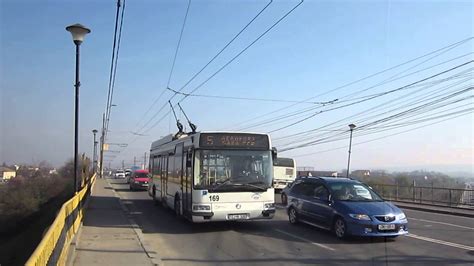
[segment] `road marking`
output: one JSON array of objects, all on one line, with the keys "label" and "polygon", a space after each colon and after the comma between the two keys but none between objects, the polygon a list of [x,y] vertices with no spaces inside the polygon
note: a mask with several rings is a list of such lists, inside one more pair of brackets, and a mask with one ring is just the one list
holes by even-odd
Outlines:
[{"label": "road marking", "polygon": [[406,236],[409,237],[417,239],[426,241],[443,245],[449,246],[466,250],[470,251],[474,251],[474,247],[469,246],[445,241],[435,239],[421,236],[415,235],[410,233]]},{"label": "road marking", "polygon": [[408,217],[409,220],[412,220],[426,222],[439,224],[446,225],[454,227],[456,227],[470,230],[474,230],[474,228],[470,227],[464,226],[448,223],[435,221],[422,219],[414,218],[412,218]]},{"label": "road marking", "polygon": [[273,229],[278,232],[292,237],[306,242],[311,243],[311,244],[328,250],[334,251],[336,250],[332,248],[323,244],[317,243],[302,237],[297,236],[293,234],[277,229]]}]

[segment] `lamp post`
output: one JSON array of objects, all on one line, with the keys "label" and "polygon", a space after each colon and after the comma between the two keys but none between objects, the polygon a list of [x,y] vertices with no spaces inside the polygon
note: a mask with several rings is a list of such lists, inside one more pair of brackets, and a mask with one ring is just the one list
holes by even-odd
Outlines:
[{"label": "lamp post", "polygon": [[348,159],[347,170],[346,176],[348,179],[349,175],[350,162],[351,154],[352,138],[353,130],[356,126],[357,125],[351,124],[349,125],[348,125],[350,129],[350,139],[348,155]]},{"label": "lamp post", "polygon": [[97,146],[98,142],[96,140],[96,135],[98,131],[99,130],[93,129],[92,132],[94,137],[93,148],[93,173],[97,172],[96,171],[97,165]]},{"label": "lamp post", "polygon": [[102,178],[103,176],[103,160],[104,150],[105,132],[105,113],[103,113],[102,126],[100,141],[100,153],[99,173],[99,177]]},{"label": "lamp post", "polygon": [[77,193],[77,183],[78,161],[78,137],[79,103],[79,89],[80,85],[79,78],[79,64],[80,46],[84,39],[85,35],[91,32],[89,29],[80,24],[74,24],[65,28],[72,34],[73,41],[76,46],[76,55],[75,78],[75,120],[74,143],[74,192]]}]

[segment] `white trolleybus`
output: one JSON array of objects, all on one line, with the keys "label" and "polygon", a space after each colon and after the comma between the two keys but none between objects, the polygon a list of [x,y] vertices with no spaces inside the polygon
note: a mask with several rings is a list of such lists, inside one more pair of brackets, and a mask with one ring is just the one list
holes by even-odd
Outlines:
[{"label": "white trolleybus", "polygon": [[183,216],[193,222],[202,222],[240,220],[267,219],[273,218],[275,212],[274,199],[274,190],[272,186],[273,168],[273,158],[276,158],[276,150],[271,148],[270,136],[266,134],[210,132],[198,132],[193,134],[171,135],[152,143],[150,154],[150,166],[152,177],[148,192],[153,200],[173,209],[177,216]]},{"label": "white trolleybus", "polygon": [[296,178],[297,171],[296,170],[295,160],[291,158],[283,158],[279,157],[274,160],[273,163],[274,174],[273,183],[275,189],[278,190],[284,189],[287,185],[293,182]]}]

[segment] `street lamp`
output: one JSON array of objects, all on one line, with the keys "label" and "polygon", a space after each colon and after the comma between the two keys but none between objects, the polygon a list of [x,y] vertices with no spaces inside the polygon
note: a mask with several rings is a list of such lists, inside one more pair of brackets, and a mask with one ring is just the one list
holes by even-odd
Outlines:
[{"label": "street lamp", "polygon": [[92,132],[94,137],[93,150],[93,173],[97,172],[96,171],[97,165],[97,146],[98,142],[96,140],[96,135],[98,131],[99,130],[93,129]]},{"label": "street lamp", "polygon": [[75,116],[74,147],[74,192],[77,193],[77,183],[78,161],[78,137],[79,103],[79,89],[80,85],[79,78],[79,60],[80,50],[79,48],[84,39],[85,35],[91,32],[89,29],[80,24],[74,24],[65,28],[72,34],[73,41],[76,46],[76,50],[75,83]]},{"label": "street lamp", "polygon": [[348,125],[350,129],[350,139],[348,155],[348,159],[347,170],[346,176],[348,179],[349,175],[350,162],[351,154],[352,138],[353,130],[356,126],[357,125],[351,124]]}]

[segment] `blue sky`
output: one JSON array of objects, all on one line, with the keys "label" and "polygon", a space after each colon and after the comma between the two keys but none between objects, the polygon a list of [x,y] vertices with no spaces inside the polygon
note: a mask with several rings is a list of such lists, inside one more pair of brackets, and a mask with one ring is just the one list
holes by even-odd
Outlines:
[{"label": "blue sky", "polygon": [[[200,94],[239,97],[294,100],[305,99],[459,41],[473,36],[473,5],[470,1],[306,1],[271,31],[196,92]],[[74,48],[70,35],[64,28],[72,23],[81,23],[92,29],[81,48],[80,135],[80,151],[92,154],[92,129],[99,129],[106,102],[115,13],[115,1],[7,1],[0,2],[0,73],[1,107],[0,160],[11,163],[47,160],[58,166],[73,155]],[[134,137],[129,131],[137,131],[173,94],[167,91],[145,118],[144,113],[166,86],[176,45],[188,1],[127,1],[126,6],[116,84],[110,125],[109,142],[130,143],[111,163],[116,167],[123,160],[128,164],[148,150],[152,141],[175,130],[174,123],[167,111],[159,113],[150,125],[161,117],[165,118],[142,137]],[[474,119],[472,112],[461,117],[384,139],[354,146],[352,168],[428,167],[447,166],[472,171],[474,156],[473,131]],[[234,36],[269,1],[203,1],[193,0],[169,87],[178,89]],[[189,97],[181,104],[200,130],[227,130],[242,127],[246,121],[288,105],[290,103],[229,100],[195,97]],[[266,11],[199,76],[182,92],[189,92],[247,45],[299,1],[273,1]],[[299,166],[314,166],[319,169],[345,169],[348,138],[339,141],[288,151],[281,156],[295,156]],[[420,79],[473,59],[474,41],[470,40],[413,69],[418,70],[464,55],[458,59],[366,92],[360,96],[386,91]],[[394,95],[316,116],[271,135],[275,139],[340,120],[342,126],[354,122],[343,118],[394,99]],[[418,61],[414,63],[317,98],[313,101],[327,101],[342,97],[377,83],[415,65]],[[293,119],[277,125],[248,128],[249,131],[267,132],[298,120]],[[354,131],[354,144],[384,136],[387,132],[362,137]],[[264,118],[269,118],[312,106],[301,102],[296,106]],[[344,148],[322,153],[320,152],[339,147]],[[473,105],[472,99],[463,103]]]}]

